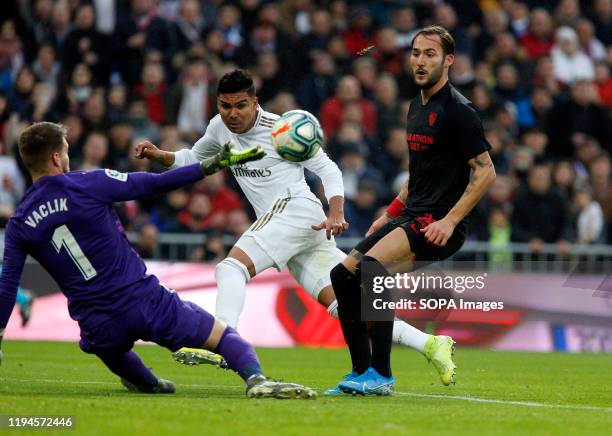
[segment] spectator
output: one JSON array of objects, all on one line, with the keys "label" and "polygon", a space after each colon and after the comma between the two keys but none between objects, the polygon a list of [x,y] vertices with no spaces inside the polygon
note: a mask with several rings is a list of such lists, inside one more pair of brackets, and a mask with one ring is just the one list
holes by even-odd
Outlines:
[{"label": "spectator", "polygon": [[593,198],[599,203],[603,210],[605,222],[608,230],[607,239],[608,244],[612,243],[612,174],[609,154],[605,153],[601,153],[593,158],[590,163],[589,168],[590,173]]},{"label": "spectator", "polygon": [[612,43],[612,2],[609,0],[594,0],[590,18],[594,26],[597,37],[602,43],[608,46]]},{"label": "spectator", "polygon": [[64,41],[62,57],[65,71],[70,73],[77,64],[83,63],[87,65],[94,75],[94,79],[96,83],[103,84],[107,83],[110,73],[110,47],[108,37],[95,29],[95,11],[93,5],[89,4],[81,4],[76,8],[75,15],[74,26]]},{"label": "spectator", "polygon": [[170,25],[162,18],[157,15],[154,0],[131,0],[128,13],[119,14],[114,37],[114,50],[118,63],[119,71],[122,79],[131,87],[138,81],[144,60],[145,53],[152,54],[158,61],[163,61],[165,65],[170,65],[171,58],[175,51],[172,45],[172,39]]},{"label": "spectator", "polygon": [[602,232],[604,225],[604,219],[602,209],[598,202],[593,200],[591,191],[588,185],[577,189],[574,198],[574,202],[576,209],[575,228],[576,226],[576,241],[580,244],[587,244],[598,243],[602,238]]},{"label": "spectator", "polygon": [[509,245],[511,241],[511,235],[512,231],[508,214],[503,208],[495,208],[491,210],[489,217],[488,228],[489,237],[488,240],[491,250],[489,257],[489,261],[498,263],[503,262],[510,262],[512,259],[512,254],[509,249]]},{"label": "spectator", "polygon": [[298,102],[302,108],[318,117],[320,108],[325,100],[334,94],[338,78],[336,74],[335,67],[331,55],[325,51],[313,53],[313,70],[305,75],[300,84],[298,90]]},{"label": "spectator", "polygon": [[570,199],[572,199],[574,195],[574,185],[576,181],[576,173],[570,161],[562,160],[555,164],[553,171],[553,184],[556,190],[563,196],[565,201],[569,204]]},{"label": "spectator", "polygon": [[31,99],[36,83],[36,79],[29,66],[24,66],[19,72],[15,80],[15,85],[12,91],[9,95],[8,102],[9,109],[10,111],[18,114],[21,119],[30,119],[33,111],[33,105]]},{"label": "spectator", "polygon": [[56,54],[52,44],[46,43],[41,45],[38,51],[36,60],[32,63],[32,70],[37,80],[46,84],[49,88],[52,95],[55,96],[60,72],[62,68],[60,63],[56,61]]},{"label": "spectator", "polygon": [[94,130],[107,131],[109,126],[108,120],[106,114],[106,105],[104,96],[100,90],[93,93],[85,100],[82,111],[82,115],[86,132],[90,132]]},{"label": "spectator", "polygon": [[223,230],[227,224],[229,214],[235,210],[244,210],[244,205],[240,197],[225,184],[224,174],[220,172],[205,178],[196,185],[195,190],[206,194],[209,202],[211,211],[207,216],[207,224],[212,227],[219,230]]},{"label": "spectator", "polygon": [[363,114],[365,131],[370,134],[376,133],[376,119],[374,105],[361,97],[361,91],[358,80],[353,76],[345,76],[340,79],[336,88],[335,96],[327,99],[323,104],[321,110],[321,122],[326,135],[331,136],[338,130],[345,107],[350,103],[355,102],[361,107]]},{"label": "spectator", "polygon": [[578,0],[560,0],[557,5],[554,13],[555,19],[558,25],[563,26],[571,26],[575,24],[579,18],[581,14],[579,2]]},{"label": "spectator", "polygon": [[379,76],[375,85],[375,104],[377,117],[378,135],[380,142],[385,143],[392,128],[401,123],[405,114],[401,113],[398,96],[398,92],[396,83],[392,75],[387,73]]},{"label": "spectator", "polygon": [[184,210],[179,213],[179,221],[182,226],[181,232],[206,232],[210,230],[210,221],[209,219],[212,211],[210,201],[206,194],[199,192],[195,192],[190,196],[186,210]]},{"label": "spectator", "polygon": [[108,118],[111,123],[118,122],[126,118],[127,113],[127,107],[128,99],[126,87],[122,84],[118,83],[111,86],[110,87],[107,94],[107,114]]},{"label": "spectator", "polygon": [[53,6],[51,20],[51,31],[50,40],[54,46],[59,59],[63,61],[63,54],[66,40],[72,28],[70,18],[70,8],[68,0],[57,0]]},{"label": "spectator", "polygon": [[[134,99],[131,103],[129,108],[128,117],[130,123],[134,130],[134,136],[139,137],[146,138],[154,143],[158,142],[159,136],[159,127],[149,119],[147,115],[147,109],[146,102],[141,99]],[[145,158],[140,161],[147,161]]]},{"label": "spectator", "polygon": [[457,52],[466,53],[471,58],[474,56],[474,44],[467,31],[459,21],[455,10],[451,4],[446,3],[442,3],[435,7],[434,13],[435,23],[440,25],[446,28],[454,38],[456,50]]},{"label": "spectator", "polygon": [[87,171],[105,167],[109,151],[108,140],[105,134],[101,132],[92,132],[87,137],[83,149],[83,155],[82,160],[75,162],[74,168],[78,170]]},{"label": "spectator", "polygon": [[252,224],[250,220],[248,215],[244,209],[240,208],[238,209],[234,209],[230,211],[227,216],[227,225],[225,231],[231,235],[235,237],[240,237]]},{"label": "spectator", "polygon": [[405,50],[409,49],[412,44],[412,40],[417,31],[418,26],[413,9],[406,7],[401,7],[394,11],[392,18],[392,25],[396,32],[397,45],[400,49]]},{"label": "spectator", "polygon": [[449,73],[449,81],[463,94],[470,94],[473,88],[476,84],[476,79],[471,60],[466,54],[461,53],[457,53],[452,67]]},{"label": "spectator", "polygon": [[69,82],[63,86],[59,88],[60,90],[56,100],[56,104],[57,110],[63,113],[67,113],[78,114],[84,103],[90,96],[93,91],[91,69],[85,64],[78,64],[71,73]]},{"label": "spectator", "polygon": [[610,120],[603,108],[597,104],[597,92],[592,82],[580,80],[574,83],[571,88],[571,98],[564,100],[560,100],[551,108],[550,119],[555,121],[550,123],[548,133],[551,144],[551,153],[557,156],[568,157],[574,154],[575,148],[583,141],[586,135],[596,138],[600,144],[609,144],[610,138]]},{"label": "spectator", "polygon": [[484,59],[487,53],[488,49],[494,42],[497,36],[502,33],[508,31],[508,27],[509,19],[507,13],[502,9],[495,8],[486,12],[484,16],[484,28],[482,29],[474,40],[475,54],[475,59],[479,61]]},{"label": "spectator", "polygon": [[278,114],[283,114],[288,111],[292,110],[301,109],[296,102],[294,95],[288,92],[279,92],[274,99],[270,101],[266,107],[267,111]]},{"label": "spectator", "polygon": [[157,62],[148,62],[143,66],[141,77],[141,82],[134,85],[134,93],[146,102],[148,118],[159,126],[165,119],[164,103],[166,88],[164,77],[164,70],[162,65]]},{"label": "spectator", "polygon": [[594,62],[600,61],[605,59],[607,55],[604,45],[596,38],[593,25],[589,20],[582,18],[576,22],[575,28],[581,50]]},{"label": "spectator", "polygon": [[3,227],[10,216],[11,216],[19,203],[22,196],[25,190],[25,180],[17,165],[17,163],[14,157],[6,153],[6,148],[0,140],[0,222]]},{"label": "spectator", "polygon": [[262,53],[257,56],[257,65],[256,70],[262,82],[257,94],[260,104],[264,105],[275,97],[280,92],[286,89],[288,83],[286,74],[281,69],[277,55],[271,52],[269,53]]},{"label": "spectator", "polygon": [[194,44],[201,40],[206,23],[200,9],[200,2],[197,0],[182,0],[179,9],[179,14],[172,26],[174,27],[173,31],[175,40],[174,48],[179,52],[184,52]]},{"label": "spectator", "polygon": [[519,101],[517,107],[517,120],[522,130],[534,128],[547,131],[550,119],[549,115],[553,104],[553,100],[551,94],[546,88],[540,87],[534,87],[529,98],[526,98]]},{"label": "spectator", "polygon": [[370,11],[364,7],[360,6],[354,8],[350,21],[349,28],[342,35],[345,46],[348,52],[354,56],[359,52],[373,45],[374,44],[373,31],[373,20]]},{"label": "spectator", "polygon": [[202,58],[189,58],[178,83],[174,85],[170,91],[167,109],[167,121],[172,124],[176,124],[180,132],[194,142],[203,134],[212,115],[214,104],[214,99],[210,73]]},{"label": "spectator", "polygon": [[525,49],[528,56],[532,59],[536,59],[544,56],[548,56],[553,46],[553,33],[554,29],[551,17],[547,10],[542,8],[536,8],[530,12],[529,29],[527,33],[521,37],[521,44]]},{"label": "spectator", "polygon": [[176,232],[183,231],[183,227],[179,218],[180,213],[186,208],[189,200],[189,195],[184,189],[179,189],[170,192],[165,195],[165,198],[156,205],[151,212],[150,217],[152,223],[162,232]]},{"label": "spectator", "polygon": [[404,52],[398,44],[397,33],[393,27],[383,27],[376,35],[376,50],[374,53],[374,58],[380,71],[388,72],[396,75],[401,73],[404,54]]},{"label": "spectator", "polygon": [[[350,200],[355,200],[357,194],[359,182],[364,179],[368,179],[377,184],[382,190],[384,185],[384,176],[374,167],[369,165],[364,156],[364,152],[357,143],[348,142],[344,144],[340,152],[339,166],[342,172],[345,192],[345,197]],[[378,195],[385,196],[382,191]]]},{"label": "spectator", "polygon": [[234,58],[236,50],[243,45],[243,31],[240,20],[241,17],[239,9],[232,5],[224,5],[219,10],[217,18],[217,30],[220,31],[225,42],[224,56],[230,59]]},{"label": "spectator", "polygon": [[598,93],[601,104],[605,106],[609,109],[612,107],[612,78],[610,74],[610,67],[604,62],[600,62],[596,65],[595,72],[595,79]]},{"label": "spectator", "polygon": [[14,22],[10,19],[4,21],[0,27],[0,68],[2,72],[1,78],[2,82],[2,89],[8,92],[13,84],[13,78],[23,69],[25,62],[25,55],[22,40],[19,36]]},{"label": "spectator", "polygon": [[[533,253],[537,254],[541,252],[543,243],[560,243],[565,240],[567,229],[567,217],[563,198],[552,188],[550,170],[547,166],[537,165],[529,170],[527,184],[518,190],[514,203],[514,209],[511,221],[512,233],[512,240],[518,242],[528,242]],[[564,246],[560,244],[560,248]]]},{"label": "spectator", "polygon": [[359,181],[356,194],[354,200],[347,200],[345,207],[345,213],[346,219],[350,224],[349,230],[345,236],[352,237],[363,237],[373,222],[379,202],[378,194],[381,190],[375,181],[364,178]]},{"label": "spectator", "polygon": [[159,230],[155,225],[151,224],[145,224],[140,230],[138,240],[136,246],[136,250],[140,257],[144,259],[150,259],[154,258],[157,251],[159,242],[158,243]]},{"label": "spectator", "polygon": [[592,80],[594,77],[594,67],[592,62],[580,49],[576,32],[571,27],[561,27],[556,31],[555,44],[551,52],[555,78],[566,85],[570,85],[577,80]]},{"label": "spectator", "polygon": [[332,25],[331,16],[329,12],[323,9],[315,9],[310,15],[310,32],[302,38],[302,44],[306,53],[312,58],[314,53],[327,49],[332,36]]},{"label": "spectator", "polygon": [[109,141],[110,139],[109,155],[110,167],[123,172],[127,171],[129,167],[128,155],[134,135],[134,130],[127,120],[122,119],[112,125],[109,131]]},{"label": "spectator", "polygon": [[353,62],[353,74],[358,80],[362,96],[365,100],[372,101],[374,98],[374,89],[378,74],[376,61],[372,57],[364,56],[357,59]]},{"label": "spectator", "polygon": [[408,150],[406,142],[406,133],[404,128],[396,125],[389,128],[383,151],[382,153],[376,153],[373,157],[373,165],[384,175],[387,186],[392,183],[397,174],[402,172],[407,167],[408,161]]}]

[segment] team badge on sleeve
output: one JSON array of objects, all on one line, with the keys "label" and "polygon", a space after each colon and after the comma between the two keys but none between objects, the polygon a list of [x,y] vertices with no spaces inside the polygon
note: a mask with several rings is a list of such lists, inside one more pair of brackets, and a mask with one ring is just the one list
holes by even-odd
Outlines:
[{"label": "team badge on sleeve", "polygon": [[128,175],[127,173],[122,173],[115,170],[109,169],[105,169],[105,174],[109,177],[120,181],[125,182],[127,181]]}]

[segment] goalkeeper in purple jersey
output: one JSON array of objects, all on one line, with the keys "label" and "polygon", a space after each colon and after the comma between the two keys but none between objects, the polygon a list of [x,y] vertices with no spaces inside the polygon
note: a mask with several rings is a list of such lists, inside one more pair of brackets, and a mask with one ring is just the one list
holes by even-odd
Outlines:
[{"label": "goalkeeper in purple jersey", "polygon": [[26,256],[31,255],[49,272],[67,298],[70,316],[80,324],[81,350],[97,355],[129,390],[150,393],[174,393],[173,384],[154,375],[131,349],[137,339],[154,342],[173,351],[183,347],[202,347],[222,355],[230,368],[246,380],[248,397],[303,398],[316,398],[316,391],[296,384],[273,382],[264,376],[253,348],[233,329],[216,320],[213,316],[195,304],[181,300],[176,293],[162,286],[155,276],[147,274],[145,264],[129,243],[112,206],[113,202],[131,200],[155,193],[166,192],[191,183],[228,166],[262,158],[265,153],[258,147],[234,154],[230,143],[215,155],[198,163],[161,174],[139,173],[121,173],[111,170],[78,171],[69,172],[68,144],[62,125],[45,122],[32,125],[19,138],[19,152],[34,182],[6,226],[3,271],[0,281],[0,342],[13,307]]}]

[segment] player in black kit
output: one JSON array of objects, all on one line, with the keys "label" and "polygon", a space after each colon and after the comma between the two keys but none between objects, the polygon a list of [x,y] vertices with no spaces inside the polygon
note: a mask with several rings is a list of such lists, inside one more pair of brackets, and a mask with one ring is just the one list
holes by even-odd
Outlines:
[{"label": "player in black kit", "polygon": [[[490,146],[484,137],[481,120],[470,102],[448,83],[448,73],[454,59],[454,40],[447,30],[439,26],[429,26],[418,32],[413,40],[410,62],[416,84],[421,92],[411,103],[407,118],[407,145],[409,149],[409,180],[387,210],[386,214],[374,222],[363,240],[356,246],[346,258],[330,272],[338,303],[338,311],[344,336],[349,348],[352,361],[352,372],[346,375],[334,390],[346,393],[388,395],[393,391],[394,382],[390,367],[390,358],[394,310],[387,308],[376,310],[375,316],[362,315],[362,300],[369,304],[375,281],[397,271],[398,265],[414,267],[414,262],[433,262],[445,259],[459,250],[465,241],[468,225],[467,216],[495,179],[495,171],[488,152]],[[454,383],[455,367],[451,357],[453,344],[451,337],[437,336],[425,345],[426,355],[443,375],[445,384]],[[381,290],[375,297],[390,301],[389,290]]]}]

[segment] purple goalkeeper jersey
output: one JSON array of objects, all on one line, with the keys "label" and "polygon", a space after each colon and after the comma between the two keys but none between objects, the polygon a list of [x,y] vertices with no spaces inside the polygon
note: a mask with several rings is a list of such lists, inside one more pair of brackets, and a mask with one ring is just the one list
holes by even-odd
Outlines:
[{"label": "purple goalkeeper jersey", "polygon": [[15,297],[26,257],[28,253],[49,272],[67,298],[70,317],[80,322],[87,320],[100,323],[126,310],[141,299],[157,278],[147,275],[145,264],[128,242],[122,226],[113,208],[112,202],[131,200],[154,193],[165,192],[202,179],[200,164],[194,164],[160,174],[142,173],[120,173],[113,170],[76,171],[55,176],[46,176],[39,179],[30,187],[6,227],[3,273],[0,279],[0,329],[6,326],[15,302]]}]

